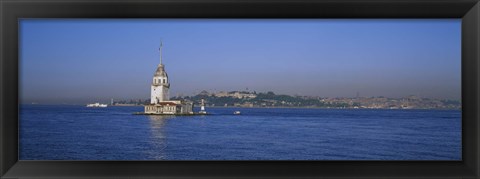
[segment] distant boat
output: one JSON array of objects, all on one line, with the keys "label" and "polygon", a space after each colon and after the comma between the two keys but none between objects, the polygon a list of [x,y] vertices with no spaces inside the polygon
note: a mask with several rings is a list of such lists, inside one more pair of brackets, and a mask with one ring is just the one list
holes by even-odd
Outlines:
[{"label": "distant boat", "polygon": [[94,103],[92,104],[87,104],[86,107],[103,107],[101,108],[106,107],[109,105],[106,104]]},{"label": "distant boat", "polygon": [[240,115],[242,113],[239,111],[235,111],[234,114],[236,115]]}]

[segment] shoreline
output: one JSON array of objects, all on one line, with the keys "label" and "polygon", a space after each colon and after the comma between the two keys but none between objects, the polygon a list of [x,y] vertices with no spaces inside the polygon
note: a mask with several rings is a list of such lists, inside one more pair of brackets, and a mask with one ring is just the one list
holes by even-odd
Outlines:
[{"label": "shoreline", "polygon": [[362,110],[366,110],[364,109],[371,110],[463,110],[460,108],[339,108],[315,107],[284,107],[280,106],[270,107],[251,107],[231,106],[226,106],[228,107],[220,106],[206,106],[206,108],[251,108],[260,109],[264,108],[281,109],[326,109],[343,109]]},{"label": "shoreline", "polygon": [[[458,110],[462,111],[462,108],[338,108],[318,107],[284,107],[280,106],[268,107],[252,107],[232,106],[206,106],[206,108],[242,108],[249,109],[247,108],[256,109],[268,108],[275,109],[334,109],[338,110],[339,109],[360,110]],[[22,105],[37,106],[53,106],[57,105],[62,106],[86,106],[82,104],[20,104],[20,106]],[[143,107],[143,105],[110,105],[105,108],[111,107]],[[194,106],[197,107],[199,106]]]}]

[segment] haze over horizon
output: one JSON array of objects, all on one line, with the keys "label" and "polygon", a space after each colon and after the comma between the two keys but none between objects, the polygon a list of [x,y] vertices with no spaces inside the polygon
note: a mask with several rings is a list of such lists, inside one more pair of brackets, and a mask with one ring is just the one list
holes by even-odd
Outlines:
[{"label": "haze over horizon", "polygon": [[185,19],[99,20],[21,19],[20,24],[20,98],[22,103],[76,103],[107,102],[111,99],[149,99],[153,74],[159,62],[159,43],[163,40],[163,61],[171,83],[170,96],[196,94],[203,90],[211,92],[226,91],[244,91],[247,87],[250,91],[263,92],[272,91],[278,94],[330,97],[354,97],[358,91],[363,97],[382,96],[397,98],[414,95],[422,97],[459,100],[461,95],[461,19],[373,19],[355,20],[341,19],[281,20],[254,19],[244,20],[201,20]]}]

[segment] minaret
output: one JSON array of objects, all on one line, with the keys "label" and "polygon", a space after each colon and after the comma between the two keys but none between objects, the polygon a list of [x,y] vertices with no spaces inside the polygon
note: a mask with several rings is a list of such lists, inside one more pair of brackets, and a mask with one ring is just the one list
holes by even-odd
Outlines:
[{"label": "minaret", "polygon": [[169,95],[168,93],[170,85],[168,80],[168,76],[164,68],[164,66],[162,60],[162,53],[163,43],[161,40],[159,49],[160,53],[160,62],[153,77],[153,81],[151,87],[151,104],[156,104],[162,101],[166,101],[169,100]]}]

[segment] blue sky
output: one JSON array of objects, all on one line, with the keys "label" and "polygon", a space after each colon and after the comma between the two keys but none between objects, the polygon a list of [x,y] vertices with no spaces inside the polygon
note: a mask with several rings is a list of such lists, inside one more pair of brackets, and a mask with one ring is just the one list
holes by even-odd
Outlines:
[{"label": "blue sky", "polygon": [[159,62],[159,43],[162,38],[164,60],[171,84],[171,97],[178,94],[189,95],[205,90],[212,91],[248,90],[258,92],[273,91],[280,94],[332,97],[354,97],[358,91],[361,96],[376,96],[399,97],[410,95],[433,98],[460,99],[461,53],[461,19],[413,19],[409,20],[367,19],[362,20],[342,19],[313,19],[309,20],[265,19],[236,20],[230,19],[219,20],[209,19],[200,20],[188,19],[118,19],[114,20],[32,19],[22,19],[20,23],[20,80],[21,98],[23,102],[58,103],[82,103],[115,99],[149,99],[152,76]]}]

